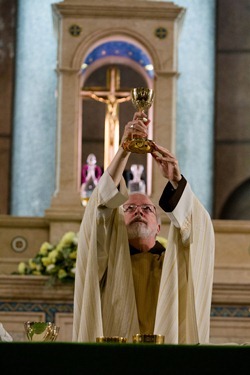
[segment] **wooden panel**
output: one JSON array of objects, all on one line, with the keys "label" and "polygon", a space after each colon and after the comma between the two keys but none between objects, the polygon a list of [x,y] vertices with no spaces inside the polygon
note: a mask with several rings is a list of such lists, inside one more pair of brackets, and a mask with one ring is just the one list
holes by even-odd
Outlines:
[{"label": "wooden panel", "polygon": [[230,343],[230,344],[234,343],[239,344],[250,343],[250,321],[249,317],[245,318],[212,318],[211,321],[210,338],[210,342],[216,344]]},{"label": "wooden panel", "polygon": [[58,327],[60,327],[59,335],[58,336],[57,341],[62,342],[68,342],[72,341],[73,323],[73,314],[61,313],[57,313],[55,317],[55,322]]}]

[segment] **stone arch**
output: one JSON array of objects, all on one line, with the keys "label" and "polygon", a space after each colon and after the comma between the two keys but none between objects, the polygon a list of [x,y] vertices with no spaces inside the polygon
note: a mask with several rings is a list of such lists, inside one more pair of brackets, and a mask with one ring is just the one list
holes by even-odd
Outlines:
[{"label": "stone arch", "polygon": [[[151,83],[155,91],[155,97],[152,124],[158,124],[154,127],[153,140],[174,151],[175,143],[175,135],[176,103],[175,94],[178,75],[177,70],[177,44],[180,21],[183,14],[183,9],[171,3],[158,2],[152,4],[147,1],[134,2],[110,4],[98,1],[94,4],[78,3],[70,4],[70,2],[56,4],[53,9],[56,16],[56,26],[58,34],[58,99],[56,176],[57,186],[56,191],[51,201],[51,212],[63,211],[70,207],[74,207],[77,211],[79,207],[80,176],[82,149],[82,120],[82,110],[79,95],[81,88],[81,66],[89,51],[102,42],[116,38],[126,40],[142,49],[150,58],[156,74]],[[159,190],[163,190],[165,182],[158,178],[160,172],[152,168],[152,198]],[[73,35],[70,31],[70,25],[78,26],[79,34]],[[167,32],[163,37],[156,34],[157,28],[161,28]]]},{"label": "stone arch", "polygon": [[140,48],[144,50],[148,55],[152,59],[155,71],[160,71],[162,65],[157,51],[151,43],[151,42],[142,36],[137,34],[136,36],[129,30],[124,30],[112,28],[101,32],[100,31],[93,33],[85,38],[81,41],[72,57],[71,68],[74,69],[81,69],[81,65],[83,60],[92,49],[108,40],[113,40],[117,39],[121,40],[128,41],[132,44],[136,45]]},{"label": "stone arch", "polygon": [[132,68],[132,69],[138,73],[143,76],[144,79],[147,83],[147,87],[152,88],[153,88],[153,85],[154,79],[149,77],[143,68],[133,61],[125,58],[119,57],[114,56],[113,58],[111,57],[103,58],[99,60],[94,63],[89,67],[87,69],[86,73],[84,73],[84,80],[87,80],[88,76],[89,76],[96,70],[100,67],[104,65],[109,65],[118,64],[125,65]]},{"label": "stone arch", "polygon": [[[82,87],[82,82],[87,80],[87,77],[91,75],[93,72],[97,71],[99,67],[106,65],[120,64],[128,67],[129,66],[140,76],[142,76],[146,83],[146,87],[153,88],[154,86],[154,76],[150,77],[146,72],[143,66],[133,60],[126,57],[115,56],[111,55],[100,59],[86,68],[86,72],[82,76],[82,80],[80,75],[79,85]],[[87,48],[82,44],[81,49],[78,45],[78,51],[77,56],[74,60],[73,69],[76,70],[76,66],[81,66],[83,62],[89,54],[97,47],[104,45],[108,42],[120,41],[129,43],[131,45],[138,47],[147,57],[150,62],[154,67],[154,63],[148,51],[140,44],[138,42],[123,36],[117,34],[110,37],[102,37],[97,41],[92,39],[92,45]],[[145,172],[147,176],[147,190],[150,195],[151,189],[152,161],[147,154],[147,161],[145,167]],[[153,120],[150,125],[149,132],[149,138],[152,139],[153,129]],[[152,120],[153,108],[149,108],[149,115]]]}]

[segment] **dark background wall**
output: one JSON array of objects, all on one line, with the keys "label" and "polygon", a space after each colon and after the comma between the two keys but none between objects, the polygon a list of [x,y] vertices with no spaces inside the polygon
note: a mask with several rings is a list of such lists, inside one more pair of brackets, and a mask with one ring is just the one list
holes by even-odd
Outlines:
[{"label": "dark background wall", "polygon": [[217,0],[217,70],[215,110],[216,114],[215,123],[215,158],[214,217],[224,219],[250,219],[250,0]]},{"label": "dark background wall", "polygon": [[0,0],[0,214],[8,214],[9,210],[11,183],[11,152],[12,130],[13,95],[14,91],[15,50],[16,17],[17,9],[17,0]]}]

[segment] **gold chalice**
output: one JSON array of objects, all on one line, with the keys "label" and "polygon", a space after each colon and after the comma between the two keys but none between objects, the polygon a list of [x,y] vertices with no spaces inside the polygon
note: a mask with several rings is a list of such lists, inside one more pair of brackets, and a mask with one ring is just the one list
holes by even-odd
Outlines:
[{"label": "gold chalice", "polygon": [[[151,107],[154,97],[154,91],[151,89],[141,87],[137,88],[133,88],[131,91],[131,101],[134,106],[139,112],[144,111],[144,112]],[[146,138],[142,138],[138,137],[135,133],[132,139],[125,140],[123,144],[123,148],[128,151],[135,153],[139,153],[142,154],[151,152],[153,149],[154,142]]]},{"label": "gold chalice", "polygon": [[24,323],[24,327],[26,334],[27,337],[29,341],[37,342],[48,341],[55,341],[58,335],[59,331],[59,327],[57,327],[54,323],[48,322],[32,322],[28,321]]}]

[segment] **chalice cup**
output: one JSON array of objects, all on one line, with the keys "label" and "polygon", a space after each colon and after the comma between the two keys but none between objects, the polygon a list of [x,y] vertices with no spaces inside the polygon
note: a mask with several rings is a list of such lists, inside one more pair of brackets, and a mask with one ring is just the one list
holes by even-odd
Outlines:
[{"label": "chalice cup", "polygon": [[[133,88],[131,91],[131,99],[132,103],[136,110],[140,112],[145,111],[151,107],[154,99],[154,90],[146,88],[140,87],[138,88]],[[131,152],[143,154],[152,152],[154,147],[154,142],[145,138],[141,138],[135,133],[132,137],[132,139],[128,139],[124,141],[123,146],[124,149]],[[145,120],[142,118],[143,122]]]},{"label": "chalice cup", "polygon": [[24,323],[24,327],[26,335],[29,341],[36,342],[55,341],[58,335],[59,331],[59,327],[54,324],[55,323],[49,322],[34,322],[28,321]]}]

